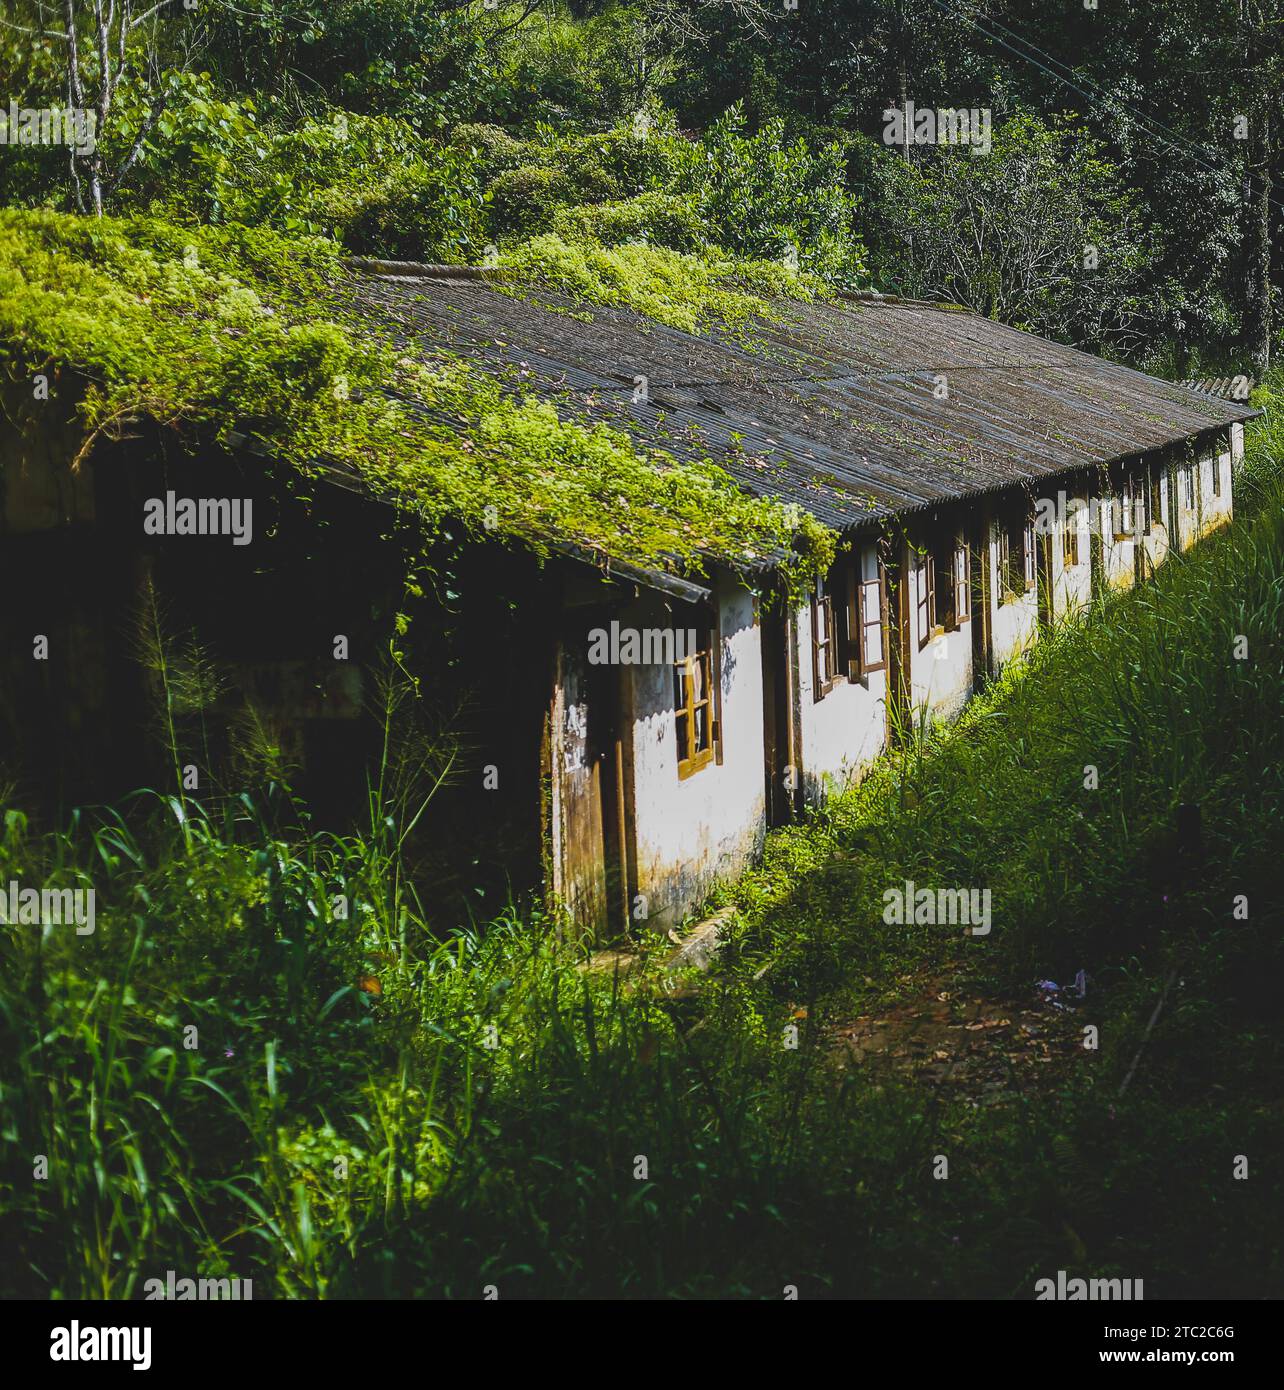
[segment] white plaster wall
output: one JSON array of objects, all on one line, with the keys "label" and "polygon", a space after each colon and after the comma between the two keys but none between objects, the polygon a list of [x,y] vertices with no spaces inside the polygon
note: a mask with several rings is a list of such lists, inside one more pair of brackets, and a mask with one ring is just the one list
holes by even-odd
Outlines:
[{"label": "white plaster wall", "polygon": [[1160,506],[1158,516],[1150,518],[1151,523],[1144,540],[1147,574],[1153,573],[1166,559],[1172,548],[1171,510],[1172,484],[1170,471],[1165,470],[1160,479]]},{"label": "white plaster wall", "polygon": [[[637,890],[647,898],[647,926],[665,928],[678,923],[697,909],[715,882],[745,870],[761,849],[766,825],[761,631],[755,619],[752,595],[728,579],[720,579],[716,588],[721,639],[722,758],[681,780],[678,775],[672,668],[665,666],[636,666],[631,669],[633,714],[632,741]],[[675,604],[675,624],[686,621],[680,604]]]},{"label": "white plaster wall", "polygon": [[[1051,540],[1052,566],[1052,610],[1054,618],[1061,619],[1085,608],[1091,602],[1091,585],[1090,536],[1087,511],[1076,509],[1073,515],[1058,517]],[[1078,530],[1078,544],[1079,562],[1073,566],[1065,563],[1065,531],[1071,526]]]},{"label": "white plaster wall", "polygon": [[880,755],[885,745],[887,670],[874,672],[856,683],[842,676],[821,700],[815,700],[812,652],[811,608],[809,603],[796,610],[794,627],[798,635],[798,656],[803,783],[807,800],[814,803],[854,781],[863,767]]},{"label": "white plaster wall", "polygon": [[973,682],[970,619],[957,629],[935,635],[920,650],[917,623],[920,578],[907,553],[904,571],[909,598],[908,611],[910,618],[910,703],[915,711],[926,708],[931,719],[949,719],[960,713],[971,693]]},{"label": "white plaster wall", "polygon": [[1197,463],[1195,474],[1195,500],[1192,504],[1187,502],[1187,486],[1181,479],[1185,469],[1185,462],[1179,462],[1169,473],[1170,495],[1174,504],[1172,509],[1176,519],[1179,548],[1184,551],[1192,547],[1200,536],[1199,498],[1202,491],[1201,470]]},{"label": "white plaster wall", "polygon": [[989,580],[988,591],[991,596],[991,617],[994,659],[1000,666],[1030,646],[1037,639],[1038,627],[1037,585],[1011,600],[1005,601],[999,580],[998,535],[992,526],[987,547],[987,563],[989,567]]},{"label": "white plaster wall", "polygon": [[[752,595],[725,576],[717,584],[721,650],[722,759],[683,780],[678,778],[671,670],[667,667],[632,667],[632,748],[638,888],[648,899],[648,924],[662,928],[679,922],[696,910],[715,882],[743,871],[761,851],[766,825],[761,631],[755,619]],[[809,604],[796,612],[802,764],[806,797],[812,803],[850,783],[885,747],[886,669],[856,683],[841,678],[827,696],[814,700]],[[933,718],[950,718],[961,710],[974,687],[970,621],[956,630],[936,636],[921,651],[911,630],[911,702],[928,708]],[[998,576],[998,538],[992,527],[986,547],[994,654],[1001,665],[1031,645],[1038,637],[1037,586],[1004,603]],[[1208,454],[1197,471],[1204,532],[1230,519],[1232,462],[1242,456],[1243,430],[1235,425],[1223,447]],[[1066,567],[1060,530],[1052,540],[1053,608],[1059,617],[1090,602],[1091,595],[1090,541],[1086,514],[1081,515],[1080,565]],[[1184,548],[1195,542],[1199,510],[1184,507],[1174,473],[1167,471],[1161,483],[1161,519],[1141,542],[1157,566],[1171,549],[1174,513]],[[1103,558],[1108,582],[1121,589],[1134,583],[1134,540],[1113,541],[1113,505],[1104,518]],[[911,624],[917,612],[917,576],[909,563],[905,568]],[[1221,470],[1222,497],[1212,496],[1212,467]],[[672,621],[681,626],[686,617],[678,604]]]},{"label": "white plaster wall", "polygon": [[[1211,450],[1205,459],[1201,460],[1200,478],[1201,482],[1202,534],[1208,534],[1220,528],[1229,522],[1232,512],[1232,448],[1229,441],[1222,447]],[[1214,495],[1214,476],[1220,482],[1220,495]]]},{"label": "white plaster wall", "polygon": [[1110,589],[1121,591],[1131,588],[1135,584],[1136,568],[1136,542],[1130,535],[1127,539],[1116,540],[1115,531],[1122,514],[1122,499],[1117,496],[1106,495],[1101,497],[1099,514],[1103,553],[1103,569],[1106,586]]}]

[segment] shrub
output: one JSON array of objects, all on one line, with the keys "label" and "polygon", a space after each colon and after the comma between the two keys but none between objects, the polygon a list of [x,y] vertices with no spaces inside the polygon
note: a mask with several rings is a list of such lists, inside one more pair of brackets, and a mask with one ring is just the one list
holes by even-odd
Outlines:
[{"label": "shrub", "polygon": [[837,141],[816,152],[804,140],[787,140],[782,120],[769,121],[756,135],[743,134],[741,110],[734,106],[707,134],[703,143],[703,161],[690,164],[683,173],[683,187],[694,193],[712,239],[738,255],[777,260],[794,251],[802,268],[849,282],[865,278],[865,252],[854,226],[854,200],[845,187],[845,159],[842,147]]},{"label": "shrub", "polygon": [[624,201],[559,209],[553,218],[552,232],[565,241],[596,242],[609,248],[629,242],[648,242],[687,252],[703,250],[708,242],[692,198],[657,192],[649,192]]},{"label": "shrub", "polygon": [[572,184],[568,176],[558,170],[527,165],[499,174],[489,185],[491,227],[495,234],[525,238],[549,231],[558,205],[572,200]]},{"label": "shrub", "polygon": [[526,162],[529,152],[528,145],[494,124],[482,123],[468,123],[456,127],[451,136],[451,143],[461,149],[469,149],[475,152],[485,171],[490,176],[516,168]]},{"label": "shrub", "polygon": [[484,241],[482,224],[483,196],[481,164],[471,149],[448,143],[424,142],[408,123],[386,117],[368,117],[339,113],[333,121],[308,123],[273,140],[268,166],[278,181],[253,219],[278,225],[287,212],[342,239],[350,249],[378,255],[447,261],[469,259]]}]

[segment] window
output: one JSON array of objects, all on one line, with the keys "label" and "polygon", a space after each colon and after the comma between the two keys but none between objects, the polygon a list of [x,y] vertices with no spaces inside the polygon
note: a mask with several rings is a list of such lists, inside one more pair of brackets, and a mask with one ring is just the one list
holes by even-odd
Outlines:
[{"label": "window", "polygon": [[970,616],[970,557],[968,549],[955,535],[943,535],[933,544],[931,553],[935,560],[934,591],[934,627],[949,631],[957,630]]},{"label": "window", "polygon": [[1194,504],[1194,464],[1188,462],[1181,465],[1182,489],[1186,507],[1193,508]]},{"label": "window", "polygon": [[674,692],[677,745],[678,773],[680,778],[688,777],[714,760],[718,735],[717,698],[713,653],[714,635],[712,630],[706,630],[706,646],[674,664]]},{"label": "window", "polygon": [[970,550],[965,541],[956,545],[953,552],[954,580],[954,612],[955,626],[960,626],[971,619],[971,575]]},{"label": "window", "polygon": [[929,553],[916,553],[914,564],[918,643],[920,650],[931,640],[936,623],[936,599],[935,566]]},{"label": "window", "polygon": [[1081,563],[1080,546],[1080,528],[1079,523],[1080,509],[1076,507],[1069,510],[1064,522],[1062,534],[1063,544],[1063,566],[1074,567]]},{"label": "window", "polygon": [[1025,511],[1013,508],[999,527],[999,583],[1004,602],[1019,596],[1035,584],[1035,535],[1033,518],[1028,516]]},{"label": "window", "polygon": [[1116,542],[1126,540],[1130,532],[1131,520],[1131,499],[1126,490],[1126,484],[1124,490],[1113,500],[1112,509],[1115,524],[1113,528],[1113,535]]},{"label": "window", "polygon": [[886,590],[886,574],[875,545],[861,546],[848,571],[847,627],[848,631],[848,673],[850,679],[857,680],[886,667],[885,636],[887,599]]},{"label": "window", "polygon": [[813,667],[813,699],[819,700],[831,691],[838,677],[834,606],[831,585],[827,579],[818,577],[811,599],[811,616]]},{"label": "window", "polygon": [[1149,485],[1150,526],[1155,526],[1162,523],[1162,473],[1157,467],[1151,470]]},{"label": "window", "polygon": [[1130,479],[1122,485],[1119,495],[1113,502],[1117,523],[1114,528],[1114,538],[1117,543],[1132,538],[1134,531],[1142,528],[1141,508],[1134,484]]},{"label": "window", "polygon": [[1221,459],[1215,455],[1212,460],[1212,495],[1216,498],[1220,498],[1222,494],[1222,482]]}]

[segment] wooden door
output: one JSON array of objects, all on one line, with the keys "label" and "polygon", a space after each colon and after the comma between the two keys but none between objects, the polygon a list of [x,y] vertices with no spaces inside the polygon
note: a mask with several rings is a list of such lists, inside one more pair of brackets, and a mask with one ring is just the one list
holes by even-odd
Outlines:
[{"label": "wooden door", "polygon": [[560,708],[561,896],[579,934],[598,946],[627,929],[629,898],[624,866],[623,750],[619,716],[620,668],[591,665],[587,658],[587,633],[593,622],[577,622],[564,634],[559,662]]}]

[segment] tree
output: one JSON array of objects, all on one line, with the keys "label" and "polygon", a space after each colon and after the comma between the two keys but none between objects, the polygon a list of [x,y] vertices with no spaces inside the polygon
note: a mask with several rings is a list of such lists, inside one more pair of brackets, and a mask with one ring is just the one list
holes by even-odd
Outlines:
[{"label": "tree", "polygon": [[996,129],[990,155],[945,147],[910,163],[889,151],[881,151],[874,166],[879,194],[874,204],[884,228],[882,273],[913,294],[961,303],[977,312],[1044,334],[1098,348],[1134,346],[1142,332],[1144,275],[1153,259],[1137,204],[1098,141],[1073,122],[1048,123],[1023,114]]},{"label": "tree", "polygon": [[[73,146],[69,152],[69,167],[77,209],[99,215],[134,163],[165,107],[164,60],[191,47],[194,3],[189,0],[25,0],[26,18],[4,24],[33,38],[53,39],[64,46],[67,102],[74,109],[94,116],[93,147],[83,150]],[[123,84],[139,80],[146,94],[146,111],[131,142],[112,157],[109,152]],[[186,31],[175,36],[166,32],[166,21],[181,21]]]}]

